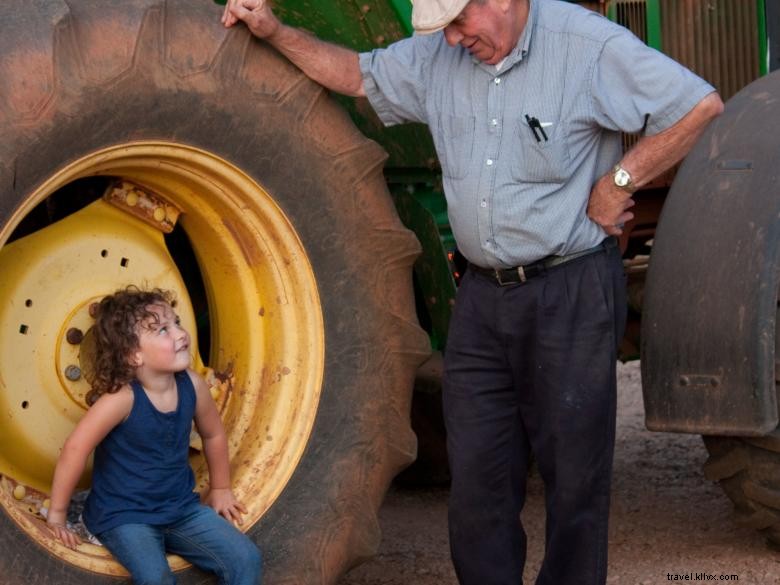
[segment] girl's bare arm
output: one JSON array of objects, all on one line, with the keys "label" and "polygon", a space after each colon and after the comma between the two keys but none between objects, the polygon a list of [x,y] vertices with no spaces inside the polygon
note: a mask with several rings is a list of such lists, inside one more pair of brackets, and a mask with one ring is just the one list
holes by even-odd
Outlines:
[{"label": "girl's bare arm", "polygon": [[85,468],[87,459],[96,446],[112,429],[129,415],[133,402],[133,392],[127,388],[123,388],[116,393],[103,395],[86,413],[64,444],[55,469],[51,492],[51,502],[47,518],[47,523],[56,537],[66,545],[72,548],[81,542],[78,537],[66,528],[67,510],[72,493]]},{"label": "girl's bare arm", "polygon": [[209,472],[209,490],[205,497],[205,502],[229,521],[242,523],[241,514],[245,514],[247,510],[242,503],[238,501],[232,491],[229,464],[227,437],[215,403],[211,395],[207,384],[203,378],[194,372],[189,371],[192,380],[195,387],[197,399],[195,418],[195,423],[203,443],[203,450]]}]

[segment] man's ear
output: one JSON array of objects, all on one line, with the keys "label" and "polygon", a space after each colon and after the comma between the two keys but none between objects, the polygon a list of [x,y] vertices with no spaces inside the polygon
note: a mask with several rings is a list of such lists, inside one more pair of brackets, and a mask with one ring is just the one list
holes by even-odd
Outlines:
[{"label": "man's ear", "polygon": [[512,5],[518,0],[496,0],[496,3],[500,9],[504,14],[508,13]]}]

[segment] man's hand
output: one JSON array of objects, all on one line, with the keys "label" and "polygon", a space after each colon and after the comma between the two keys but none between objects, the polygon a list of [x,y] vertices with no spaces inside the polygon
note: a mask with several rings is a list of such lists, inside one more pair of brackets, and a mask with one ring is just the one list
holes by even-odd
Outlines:
[{"label": "man's hand", "polygon": [[634,214],[627,210],[636,203],[627,192],[614,185],[611,174],[609,173],[596,182],[591,192],[588,204],[587,214],[590,219],[601,226],[608,235],[618,236],[622,234],[622,226],[633,218]]},{"label": "man's hand", "polygon": [[[687,154],[706,126],[723,111],[723,103],[716,92],[707,95],[682,118],[669,128],[657,134],[642,137],[621,159],[620,164],[630,170],[633,184],[638,187],[645,185],[652,179],[670,168]],[[622,225],[634,218],[634,214],[626,211],[635,204],[631,196],[613,183],[612,174],[609,173],[596,182],[591,192],[587,212],[588,217],[599,225],[610,235],[622,235]]]},{"label": "man's hand", "polygon": [[228,0],[225,7],[221,21],[225,27],[230,27],[237,23],[239,20],[245,22],[252,34],[260,38],[266,38],[274,34],[279,28],[281,23],[273,13],[266,0]]},{"label": "man's hand", "polygon": [[203,499],[204,503],[212,508],[220,515],[231,522],[239,524],[244,523],[241,515],[247,513],[245,506],[239,501],[238,501],[230,488],[217,488],[210,489]]},{"label": "man's hand", "polygon": [[240,20],[246,24],[252,34],[263,39],[274,47],[313,80],[331,90],[348,96],[362,97],[366,95],[359,63],[359,54],[354,50],[325,42],[308,33],[294,27],[284,25],[273,13],[267,0],[228,0],[221,20],[225,27],[231,27]]}]

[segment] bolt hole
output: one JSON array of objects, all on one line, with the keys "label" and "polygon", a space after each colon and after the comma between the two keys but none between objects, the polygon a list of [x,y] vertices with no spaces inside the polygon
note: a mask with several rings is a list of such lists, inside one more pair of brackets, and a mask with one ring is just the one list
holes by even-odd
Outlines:
[{"label": "bolt hole", "polygon": [[101,257],[105,258],[106,257],[108,256],[108,250],[104,249],[100,252]]},{"label": "bolt hole", "polygon": [[27,334],[28,330],[28,326],[24,324],[22,324],[21,326],[20,324],[19,332],[22,334]]},{"label": "bolt hole", "polygon": [[24,409],[27,409],[29,406],[29,402],[25,400],[21,403],[21,407]]},{"label": "bolt hole", "polygon": [[30,299],[26,299],[25,304],[26,307],[31,307],[33,303],[34,302]]},{"label": "bolt hole", "polygon": [[120,262],[120,265],[123,267],[127,267],[129,263],[129,259],[127,258],[122,258]]}]

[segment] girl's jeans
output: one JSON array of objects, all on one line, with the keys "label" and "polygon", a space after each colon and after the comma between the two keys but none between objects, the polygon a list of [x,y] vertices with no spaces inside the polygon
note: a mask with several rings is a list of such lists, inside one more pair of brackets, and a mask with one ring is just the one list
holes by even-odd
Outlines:
[{"label": "girl's jeans", "polygon": [[262,566],[261,554],[254,543],[211,508],[196,504],[183,515],[181,520],[169,525],[159,526],[144,524],[124,524],[97,535],[100,541],[131,574],[134,585],[174,585],[177,579],[170,569],[165,556],[166,552],[177,554],[201,569],[215,573],[221,585],[257,585],[261,584]]}]

